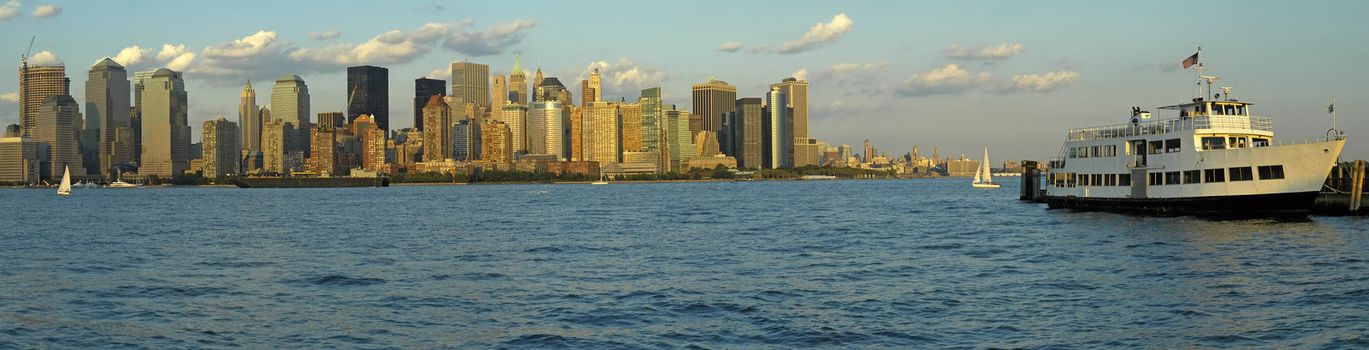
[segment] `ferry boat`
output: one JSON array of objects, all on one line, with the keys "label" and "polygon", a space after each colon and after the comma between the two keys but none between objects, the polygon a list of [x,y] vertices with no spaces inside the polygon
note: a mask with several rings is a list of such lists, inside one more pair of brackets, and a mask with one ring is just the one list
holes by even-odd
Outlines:
[{"label": "ferry boat", "polygon": [[1052,158],[1047,176],[1045,201],[1051,209],[1093,210],[1165,215],[1264,217],[1306,216],[1311,210],[1319,191],[1346,143],[1345,135],[1333,127],[1325,137],[1299,141],[1275,140],[1273,120],[1253,114],[1252,103],[1231,98],[1230,87],[1221,87],[1222,93],[1211,94],[1214,76],[1203,76],[1200,62],[1198,78],[1207,83],[1207,93],[1186,103],[1158,108],[1178,113],[1174,118],[1152,119],[1150,112],[1133,107],[1130,123],[1070,130],[1058,157]]}]

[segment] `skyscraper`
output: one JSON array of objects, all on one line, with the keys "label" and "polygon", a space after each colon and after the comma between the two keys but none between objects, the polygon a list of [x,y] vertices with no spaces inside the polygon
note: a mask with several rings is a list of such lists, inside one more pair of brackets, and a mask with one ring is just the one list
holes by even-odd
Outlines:
[{"label": "skyscraper", "polygon": [[95,168],[105,178],[112,178],[111,169],[130,165],[136,161],[134,144],[135,138],[130,116],[130,83],[127,77],[127,71],[121,65],[106,57],[91,67],[86,84],[86,114],[88,119],[97,121],[98,134],[98,162],[94,164],[86,164],[87,168]]},{"label": "skyscraper", "polygon": [[520,58],[520,54],[515,54],[515,61],[508,80],[509,86],[509,90],[508,99],[513,102],[524,104],[526,106],[532,102],[528,100],[529,88],[527,83],[525,74],[521,66]]},{"label": "skyscraper", "polygon": [[222,176],[240,173],[240,153],[242,148],[240,144],[241,138],[238,125],[221,116],[213,120],[204,121],[202,131],[202,139],[203,154],[202,158],[203,176],[212,179]]},{"label": "skyscraper", "polygon": [[482,142],[482,160],[494,163],[507,163],[513,161],[509,134],[507,125],[498,121],[492,121],[481,125],[482,130],[481,135],[485,138]]},{"label": "skyscraper", "polygon": [[425,126],[423,137],[424,145],[424,161],[439,161],[453,158],[451,132],[452,119],[449,108],[440,96],[431,96],[429,101],[423,110]]},{"label": "skyscraper", "polygon": [[389,128],[388,68],[372,66],[353,66],[347,68],[347,90],[350,100],[347,113],[349,123],[361,114],[371,115],[379,128],[388,132]]},{"label": "skyscraper", "polygon": [[310,97],[307,85],[299,75],[283,75],[277,79],[272,89],[271,102],[271,115],[274,120],[280,120],[287,124],[285,150],[287,154],[294,152],[305,153],[309,148],[308,132],[310,117]]},{"label": "skyscraper", "polygon": [[540,83],[535,87],[535,101],[541,102],[544,101],[556,101],[568,104],[570,103],[567,101],[562,101],[563,92],[566,91],[566,87],[555,77],[548,77],[540,79]]},{"label": "skyscraper", "polygon": [[[343,171],[339,166],[339,149],[337,141],[338,131],[343,130],[330,123],[319,122],[315,127],[310,128],[311,150],[305,170],[314,172],[323,175],[335,176],[342,175]],[[330,120],[345,121],[345,114],[341,112],[328,112]]]},{"label": "skyscraper", "polygon": [[665,139],[669,143],[668,148],[670,167],[670,171],[682,172],[686,170],[682,168],[682,164],[686,160],[694,157],[695,148],[693,144],[693,136],[689,128],[689,111],[672,109],[663,111],[663,129],[666,134]]},{"label": "skyscraper", "polygon": [[790,124],[787,128],[792,132],[791,136],[793,140],[787,151],[790,155],[791,166],[816,165],[818,152],[815,142],[809,139],[808,128],[808,89],[809,85],[807,81],[791,77],[782,80],[780,83],[772,84],[771,87],[779,87],[786,95],[786,107],[790,109]]},{"label": "skyscraper", "polygon": [[628,103],[626,104],[621,104],[618,109],[621,116],[621,124],[620,128],[622,152],[642,152],[642,111],[640,103]]},{"label": "skyscraper", "polygon": [[735,110],[732,114],[732,119],[734,123],[733,132],[734,151],[739,167],[750,168],[759,168],[763,166],[763,118],[762,98],[743,98],[735,101]]},{"label": "skyscraper", "polygon": [[320,112],[316,114],[317,120],[315,124],[318,126],[326,126],[330,128],[340,128],[347,124],[345,113],[340,112]]},{"label": "skyscraper", "polygon": [[791,110],[788,106],[788,96],[780,86],[772,86],[766,98],[767,102],[764,112],[765,116],[762,120],[763,126],[764,151],[763,158],[764,167],[772,169],[793,167],[792,148],[794,144],[792,135]]},{"label": "skyscraper", "polygon": [[619,131],[622,123],[618,104],[600,101],[593,101],[586,108],[586,121],[584,126],[585,160],[599,162],[601,166],[610,163],[620,163],[622,158],[621,135]]},{"label": "skyscraper", "polygon": [[582,92],[582,98],[584,101],[595,102],[601,101],[603,97],[602,88],[602,79],[598,68],[594,68],[588,79],[588,87],[587,91]]},{"label": "skyscraper", "polygon": [[[534,76],[533,84],[532,86],[534,90],[539,86],[541,86],[544,79],[544,76],[539,65],[536,69]],[[534,93],[532,102],[540,102],[540,97]]]},{"label": "skyscraper", "polygon": [[509,127],[511,141],[510,146],[512,151],[515,155],[528,153],[528,140],[529,134],[527,130],[529,111],[526,105],[519,103],[509,103],[502,106],[500,116],[497,120],[505,123]]},{"label": "skyscraper", "polygon": [[700,130],[716,133],[722,131],[724,115],[735,110],[737,97],[736,87],[728,84],[727,82],[710,78],[707,82],[692,85],[692,111],[701,116]]},{"label": "skyscraper", "polygon": [[442,80],[423,78],[419,78],[415,80],[415,94],[413,106],[414,127],[420,130],[424,128],[423,114],[423,110],[431,96],[446,96],[446,82]]},{"label": "skyscraper", "polygon": [[586,133],[588,126],[586,122],[586,108],[579,106],[572,106],[567,131],[570,147],[568,148],[570,153],[566,158],[572,161],[585,161]]},{"label": "skyscraper", "polygon": [[20,126],[22,135],[30,135],[34,126],[34,120],[40,108],[46,101],[48,97],[59,95],[69,95],[70,91],[69,87],[70,81],[65,74],[65,66],[61,64],[54,65],[34,66],[24,66],[19,69],[19,88]]},{"label": "skyscraper", "polygon": [[473,103],[476,107],[476,113],[482,113],[488,109],[490,102],[489,69],[488,65],[468,62],[469,61],[451,62],[451,96],[455,97],[458,104]]},{"label": "skyscraper", "polygon": [[33,141],[47,144],[49,148],[48,169],[44,170],[43,177],[52,180],[57,180],[69,165],[72,174],[82,175],[86,173],[79,147],[81,133],[79,115],[77,102],[69,95],[62,94],[50,96],[37,108],[30,111],[35,113],[30,122],[34,124],[31,134]]},{"label": "skyscraper", "polygon": [[533,103],[529,115],[529,142],[528,149],[530,154],[537,155],[552,155],[558,158],[564,158],[566,154],[564,147],[564,107],[559,101],[540,101]]},{"label": "skyscraper", "polygon": [[149,78],[142,81],[140,105],[140,112],[142,116],[141,137],[142,143],[142,154],[139,174],[143,176],[156,176],[167,178],[183,173],[188,167],[191,158],[190,141],[190,128],[187,123],[188,111],[188,99],[181,73],[165,68],[157,69]]},{"label": "skyscraper", "polygon": [[491,114],[498,114],[497,111],[509,101],[509,93],[507,84],[504,75],[500,74],[495,74],[492,79],[491,86],[493,90],[491,94]]},{"label": "skyscraper", "polygon": [[467,119],[463,119],[452,124],[451,130],[452,140],[452,158],[457,161],[468,161],[474,159],[471,153],[477,151],[472,149],[471,145],[470,138],[473,133],[471,120]]},{"label": "skyscraper", "polygon": [[639,102],[641,110],[641,152],[659,152],[662,146],[659,141],[661,137],[662,101],[660,87],[652,87],[641,90],[641,94],[639,98]]},{"label": "skyscraper", "polygon": [[239,115],[239,122],[240,130],[242,135],[240,143],[243,150],[250,152],[261,150],[261,139],[263,119],[260,108],[256,103],[256,96],[255,91],[248,80],[240,96]]}]

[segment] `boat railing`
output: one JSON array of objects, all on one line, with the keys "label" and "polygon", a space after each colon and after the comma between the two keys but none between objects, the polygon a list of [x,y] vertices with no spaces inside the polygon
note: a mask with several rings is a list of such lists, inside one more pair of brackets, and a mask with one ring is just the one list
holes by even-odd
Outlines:
[{"label": "boat railing", "polygon": [[1139,122],[1077,129],[1070,129],[1068,133],[1068,140],[1073,141],[1115,138],[1162,134],[1180,131],[1208,129],[1228,129],[1273,132],[1273,121],[1267,117],[1212,115],[1213,116],[1197,116],[1143,121]]},{"label": "boat railing", "polygon": [[1275,139],[1268,145],[1271,146],[1300,145],[1303,144],[1320,143],[1324,142],[1335,141],[1344,139],[1344,136],[1336,136],[1328,137],[1322,136],[1324,137],[1314,137],[1298,139]]}]

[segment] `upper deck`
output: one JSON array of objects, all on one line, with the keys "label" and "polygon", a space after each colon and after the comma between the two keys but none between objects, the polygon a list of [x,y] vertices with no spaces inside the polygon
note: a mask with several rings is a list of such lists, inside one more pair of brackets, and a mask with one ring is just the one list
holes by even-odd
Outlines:
[{"label": "upper deck", "polygon": [[1132,123],[1128,123],[1068,130],[1067,141],[1077,141],[1132,137],[1142,135],[1152,135],[1186,131],[1218,133],[1250,134],[1254,135],[1273,136],[1273,124],[1270,118],[1249,115],[1249,103],[1233,100],[1211,101],[1196,99],[1193,103],[1161,107],[1160,109],[1179,110],[1179,117],[1175,118],[1152,120],[1148,118],[1149,112],[1136,111],[1140,118],[1134,118]]}]

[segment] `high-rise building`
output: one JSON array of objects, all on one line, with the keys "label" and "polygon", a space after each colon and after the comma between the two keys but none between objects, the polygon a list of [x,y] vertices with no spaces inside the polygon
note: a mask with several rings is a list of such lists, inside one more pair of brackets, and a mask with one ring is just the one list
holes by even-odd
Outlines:
[{"label": "high-rise building", "polygon": [[86,174],[80,149],[80,137],[81,133],[79,115],[79,104],[69,95],[62,94],[48,97],[46,101],[36,109],[31,121],[34,125],[31,133],[33,141],[47,144],[49,148],[48,168],[43,177],[50,180],[59,179],[65,168],[69,166],[72,174]]},{"label": "high-rise building", "polygon": [[263,120],[260,107],[256,103],[256,94],[249,80],[241,92],[239,110],[239,124],[242,136],[240,144],[243,149],[250,152],[261,150],[261,137]]},{"label": "high-rise building", "polygon": [[862,155],[863,159],[862,158],[863,162],[871,162],[874,156],[872,147],[869,139],[864,139],[864,147]]},{"label": "high-rise building", "polygon": [[277,79],[272,89],[271,104],[271,113],[273,120],[282,120],[290,130],[286,132],[287,141],[285,153],[296,152],[306,153],[309,148],[308,132],[310,117],[310,96],[308,88],[303,79],[297,75],[283,75]]},{"label": "high-rise building", "polygon": [[572,106],[567,132],[570,145],[569,150],[570,154],[566,158],[572,161],[581,161],[586,160],[586,137],[588,126],[586,122],[586,108],[579,106]]},{"label": "high-rise building", "polygon": [[[87,168],[94,168],[103,178],[113,178],[112,170],[116,167],[122,168],[135,162],[134,131],[131,124],[130,83],[127,77],[127,71],[121,65],[106,57],[91,67],[86,84],[86,119],[95,121],[94,128],[98,129],[98,163],[86,164]],[[87,122],[87,128],[93,127]]]},{"label": "high-rise building", "polygon": [[424,142],[424,161],[440,161],[446,159],[453,159],[451,132],[452,120],[449,107],[442,100],[440,96],[432,96],[423,110],[425,126],[423,138]]},{"label": "high-rise building", "polygon": [[713,157],[720,154],[719,145],[715,133],[705,131],[701,131],[695,135],[694,139],[695,153],[696,157],[705,158]]},{"label": "high-rise building", "polygon": [[0,138],[0,182],[31,185],[40,183],[42,174],[49,171],[46,167],[46,161],[39,157],[48,151],[47,144],[34,141],[29,136],[22,136],[19,125],[11,124],[12,130],[7,129],[5,135]]},{"label": "high-rise building", "polygon": [[764,164],[763,160],[764,146],[763,131],[764,127],[763,102],[762,98],[743,98],[735,101],[735,110],[730,118],[734,122],[733,131],[733,147],[739,167],[750,168],[761,168]]},{"label": "high-rise building", "polygon": [[516,155],[528,153],[529,135],[527,130],[529,111],[526,105],[519,103],[509,103],[502,106],[499,121],[504,122],[508,127],[510,131],[511,145],[512,152]]},{"label": "high-rise building", "polygon": [[497,111],[509,101],[509,93],[507,83],[503,74],[497,74],[492,77],[491,87],[493,91],[491,94],[491,104],[490,106],[491,114],[499,114],[493,111]]},{"label": "high-rise building", "polygon": [[489,69],[488,65],[463,61],[451,63],[451,95],[463,106],[467,103],[474,103],[477,112],[482,113],[488,109],[490,102]]},{"label": "high-rise building", "polygon": [[628,103],[619,105],[619,112],[621,116],[621,125],[620,129],[621,139],[621,143],[623,152],[642,152],[642,109],[640,103]]},{"label": "high-rise building", "polygon": [[641,94],[639,98],[639,102],[641,110],[641,151],[646,152],[659,152],[662,147],[659,141],[661,137],[662,121],[662,99],[661,90],[658,86],[641,90]]},{"label": "high-rise building", "polygon": [[362,114],[371,115],[378,127],[388,133],[389,129],[388,86],[388,68],[368,66],[353,66],[347,68],[347,80],[349,99],[347,114],[349,122]]},{"label": "high-rise building", "polygon": [[695,146],[693,144],[693,136],[689,128],[689,111],[672,109],[663,111],[663,120],[664,124],[663,129],[666,134],[665,139],[669,144],[668,148],[670,167],[671,171],[682,172],[686,170],[681,166],[686,160],[694,157]]},{"label": "high-rise building", "polygon": [[699,130],[717,133],[722,130],[724,116],[735,110],[737,95],[736,87],[728,84],[727,82],[710,78],[707,82],[692,85],[692,110],[701,117]]},{"label": "high-rise building", "polygon": [[142,122],[141,129],[142,151],[139,174],[143,176],[156,176],[167,178],[183,173],[188,168],[191,157],[190,140],[190,128],[188,124],[188,98],[181,73],[164,68],[155,71],[152,76],[142,81],[140,108]]},{"label": "high-rise building", "polygon": [[468,161],[473,159],[471,156],[474,151],[471,147],[470,139],[472,134],[472,124],[470,119],[464,119],[453,123],[451,128],[452,142],[452,158],[457,161]]},{"label": "high-rise building", "polygon": [[319,126],[326,126],[330,128],[341,128],[347,124],[346,115],[342,112],[320,112],[316,114],[317,121],[314,125]]},{"label": "high-rise building", "polygon": [[791,110],[788,106],[788,95],[781,87],[772,86],[766,98],[767,104],[764,110],[763,127],[763,159],[764,167],[772,169],[793,167],[792,148],[794,144],[792,135]]},{"label": "high-rise building", "polygon": [[533,155],[550,155],[560,158],[564,158],[566,154],[564,146],[564,109],[562,103],[555,101],[540,101],[533,103],[529,113],[529,139],[528,152]]},{"label": "high-rise building", "polygon": [[808,89],[809,85],[807,81],[790,77],[770,86],[773,88],[778,87],[786,94],[786,106],[790,111],[790,125],[786,127],[791,133],[792,141],[787,150],[792,166],[817,165],[818,151],[815,142],[809,139],[808,126]]},{"label": "high-rise building", "polygon": [[597,102],[601,101],[603,97],[602,86],[602,79],[598,68],[594,68],[588,79],[588,88],[582,92],[582,100],[592,102]]},{"label": "high-rise building", "polygon": [[263,129],[261,141],[262,145],[261,158],[262,156],[262,171],[271,174],[283,175],[289,172],[285,160],[286,150],[289,140],[288,135],[291,130],[290,125],[279,119],[272,119],[263,125]]},{"label": "high-rise building", "polygon": [[507,163],[512,161],[511,138],[509,134],[507,125],[498,121],[494,121],[485,123],[481,126],[484,139],[482,142],[482,160],[487,162],[498,163]]},{"label": "high-rise building", "polygon": [[601,166],[611,163],[618,163],[622,161],[622,155],[623,151],[620,130],[622,126],[619,104],[600,101],[592,101],[586,108],[586,115],[584,128],[585,160],[598,162]]},{"label": "high-rise building", "polygon": [[[539,65],[536,69],[534,76],[533,84],[532,86],[535,91],[537,87],[541,86],[544,80],[544,75]],[[534,96],[532,96],[533,102],[539,102],[541,101],[539,97],[534,90]]]},{"label": "high-rise building", "polygon": [[541,102],[544,101],[557,101],[566,104],[570,102],[562,100],[563,94],[566,90],[565,86],[555,77],[547,77],[539,80],[542,81],[535,87],[535,101]]},{"label": "high-rise building", "polygon": [[65,74],[65,66],[61,64],[55,65],[23,66],[18,70],[19,86],[20,127],[23,135],[30,135],[35,125],[34,121],[40,108],[46,101],[48,97],[60,95],[70,95],[70,81]]},{"label": "high-rise building", "polygon": [[419,78],[415,80],[415,94],[413,106],[414,127],[422,131],[424,125],[422,109],[425,107],[431,96],[446,96],[446,82],[442,80],[423,78]]},{"label": "high-rise building", "polygon": [[369,171],[385,171],[387,163],[386,156],[387,132],[380,129],[369,115],[360,115],[352,123],[352,133],[356,138],[360,148],[362,168]]},{"label": "high-rise building", "polygon": [[221,116],[212,120],[204,121],[201,138],[203,150],[202,162],[203,176],[211,179],[240,173],[240,156],[242,147],[240,145],[242,139],[238,125]]},{"label": "high-rise building", "polygon": [[529,88],[524,71],[522,69],[519,54],[515,54],[515,61],[508,80],[509,88],[508,99],[513,102],[528,105],[532,102],[528,100]]},{"label": "high-rise building", "polygon": [[[311,171],[323,175],[333,176],[342,175],[343,170],[338,166],[339,150],[337,142],[338,131],[342,129],[330,123],[325,124],[321,122],[310,128],[311,150],[306,166],[306,171]],[[345,119],[345,114],[338,112],[327,112],[338,114],[329,116],[330,118],[341,117],[336,119]]]}]

